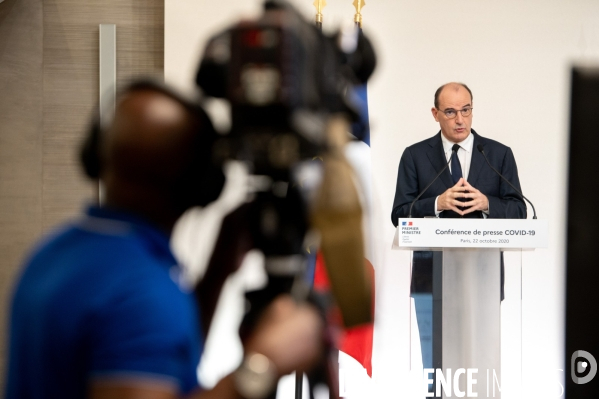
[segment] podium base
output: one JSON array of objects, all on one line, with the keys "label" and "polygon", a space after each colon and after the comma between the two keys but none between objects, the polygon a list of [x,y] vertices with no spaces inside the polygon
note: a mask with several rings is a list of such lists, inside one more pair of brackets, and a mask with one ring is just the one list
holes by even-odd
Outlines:
[{"label": "podium base", "polygon": [[[501,336],[500,289],[501,285],[499,249],[447,248],[440,252],[435,252],[433,256],[433,360],[434,368],[443,370],[445,379],[451,378],[452,393],[460,391],[466,393],[475,392],[479,398],[487,398],[486,385],[491,385],[494,377],[501,381]],[[500,398],[499,391],[489,397]],[[454,379],[456,373],[460,373],[463,368],[463,375]]]}]

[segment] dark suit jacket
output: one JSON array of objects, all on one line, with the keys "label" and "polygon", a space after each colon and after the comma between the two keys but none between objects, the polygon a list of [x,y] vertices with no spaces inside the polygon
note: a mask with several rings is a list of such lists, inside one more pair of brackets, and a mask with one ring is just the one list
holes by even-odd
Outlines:
[{"label": "dark suit jacket", "polygon": [[[490,163],[516,187],[520,189],[516,163],[512,152],[510,148],[496,141],[481,137],[474,130],[470,130],[474,137],[473,150],[469,173],[467,180],[471,185],[486,195],[489,201],[489,218],[506,218],[521,219],[526,218],[526,206],[521,196],[497,175],[487,164],[483,156],[477,149],[478,144],[482,144]],[[434,178],[447,162],[444,153],[441,137],[441,131],[433,137],[406,148],[403,154],[399,165],[395,197],[391,217],[393,223],[396,227],[398,218],[407,217],[411,203],[417,196]],[[412,217],[416,218],[435,215],[434,205],[436,197],[454,185],[448,168],[414,205],[412,209]],[[439,217],[461,217],[453,212],[443,211]]]},{"label": "dark suit jacket", "polygon": [[[521,196],[495,173],[487,164],[482,154],[478,151],[477,146],[481,143],[490,163],[516,187],[520,190],[517,168],[513,154],[510,148],[496,141],[481,137],[474,130],[470,130],[474,137],[473,150],[467,182],[487,196],[489,203],[489,218],[526,219],[526,206]],[[397,226],[399,218],[408,217],[410,205],[418,195],[435,177],[447,162],[444,152],[440,132],[433,137],[406,148],[400,160],[395,197],[391,215],[392,223]],[[412,217],[418,218],[435,215],[435,198],[454,185],[448,168],[414,204],[412,211]],[[429,292],[432,288],[432,252],[415,252],[412,277],[412,292]],[[439,217],[462,217],[452,211],[442,211]],[[468,217],[482,217],[480,213],[474,212]]]}]

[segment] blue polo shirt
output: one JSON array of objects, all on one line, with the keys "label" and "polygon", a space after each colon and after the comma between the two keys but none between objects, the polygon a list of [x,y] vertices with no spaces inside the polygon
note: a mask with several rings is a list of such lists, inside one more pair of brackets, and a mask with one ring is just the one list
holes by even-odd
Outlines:
[{"label": "blue polo shirt", "polygon": [[34,252],[26,264],[15,291],[11,311],[7,398],[57,398],[64,399],[85,397],[90,379],[121,378],[147,379],[173,385],[184,395],[197,386],[196,368],[203,348],[199,324],[199,315],[193,296],[180,284],[179,267],[169,248],[169,237],[159,229],[128,214],[102,208],[91,207],[85,218],[65,228],[44,241]]}]

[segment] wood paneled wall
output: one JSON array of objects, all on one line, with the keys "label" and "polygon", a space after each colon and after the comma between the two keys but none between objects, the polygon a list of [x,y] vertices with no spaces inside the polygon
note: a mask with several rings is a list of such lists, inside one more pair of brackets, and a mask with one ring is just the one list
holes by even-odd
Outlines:
[{"label": "wood paneled wall", "polygon": [[47,229],[75,213],[81,207],[82,199],[91,196],[90,187],[81,176],[75,151],[89,122],[90,114],[98,102],[99,23],[113,23],[117,25],[117,86],[123,86],[132,76],[163,74],[163,33],[164,7],[162,1],[124,0],[85,1],[71,0],[48,0],[44,3],[43,16],[43,64],[43,141],[43,230]]},{"label": "wood paneled wall", "polygon": [[7,0],[0,4],[0,306],[0,389],[4,395],[5,364],[7,355],[6,351],[8,307],[14,279],[26,250],[42,232],[42,212],[43,196],[42,192],[43,108],[43,14],[42,0]]},{"label": "wood paneled wall", "polygon": [[11,291],[22,260],[35,240],[65,220],[76,216],[95,195],[95,187],[83,177],[78,162],[78,149],[98,101],[99,23],[113,23],[117,25],[117,86],[121,87],[134,77],[140,75],[162,76],[164,51],[164,2],[160,0],[5,0],[0,5],[0,391],[4,392],[8,308]]}]

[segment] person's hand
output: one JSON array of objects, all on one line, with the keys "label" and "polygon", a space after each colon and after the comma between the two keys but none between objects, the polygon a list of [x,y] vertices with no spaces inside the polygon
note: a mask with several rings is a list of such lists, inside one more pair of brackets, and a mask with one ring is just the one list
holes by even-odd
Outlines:
[{"label": "person's hand", "polygon": [[487,211],[489,207],[489,203],[488,198],[477,189],[472,186],[466,181],[464,180],[463,188],[466,190],[462,197],[470,200],[463,202],[462,206],[467,208],[463,211],[462,215],[464,215],[478,210],[483,211]]},{"label": "person's hand", "polygon": [[288,374],[295,370],[310,370],[323,355],[323,342],[324,322],[317,312],[310,304],[296,304],[290,296],[285,295],[279,297],[270,304],[260,319],[257,326],[244,346],[246,353],[254,352],[262,354],[269,358],[275,365],[280,376]]},{"label": "person's hand", "polygon": [[468,184],[464,178],[460,178],[460,180],[452,187],[448,189],[442,194],[438,197],[437,202],[437,211],[452,210],[460,215],[464,215],[464,210],[458,207],[463,207],[464,203],[460,199],[465,197],[467,190],[464,184]]},{"label": "person's hand", "polygon": [[477,189],[470,185],[464,178],[460,178],[460,180],[453,186],[440,195],[437,201],[437,211],[452,210],[460,215],[464,215],[479,210],[484,211],[488,210],[488,198]]}]

